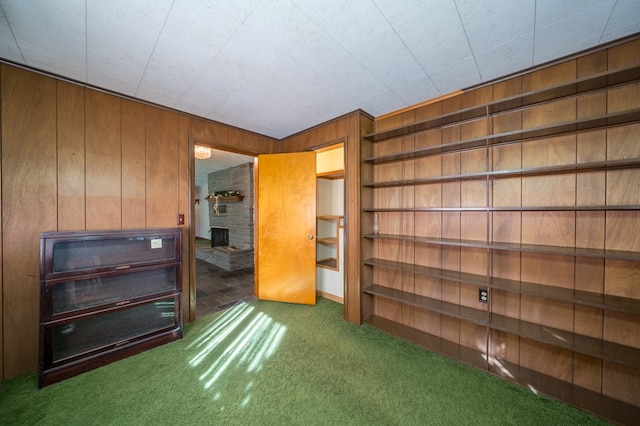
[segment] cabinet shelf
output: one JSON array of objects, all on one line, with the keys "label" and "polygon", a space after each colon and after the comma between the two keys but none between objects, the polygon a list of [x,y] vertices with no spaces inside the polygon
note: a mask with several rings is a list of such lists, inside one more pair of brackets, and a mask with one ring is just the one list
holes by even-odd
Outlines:
[{"label": "cabinet shelf", "polygon": [[640,299],[634,299],[612,295],[603,294],[546,285],[469,273],[387,260],[371,258],[364,261],[365,265],[395,270],[427,277],[432,277],[479,287],[507,291],[511,293],[542,297],[547,299],[627,313],[640,314]]},{"label": "cabinet shelf", "polygon": [[640,367],[640,349],[605,341],[559,329],[512,318],[482,310],[460,305],[378,285],[373,285],[364,289],[365,293],[382,297],[401,303],[470,322],[550,345],[636,368]]},{"label": "cabinet shelf", "polygon": [[367,140],[377,142],[410,134],[417,133],[431,129],[506,111],[529,106],[548,101],[561,99],[604,89],[609,89],[617,85],[630,83],[638,80],[640,75],[640,65],[623,69],[605,72],[540,89],[527,92],[502,99],[477,105],[410,124],[368,134],[363,137]]}]

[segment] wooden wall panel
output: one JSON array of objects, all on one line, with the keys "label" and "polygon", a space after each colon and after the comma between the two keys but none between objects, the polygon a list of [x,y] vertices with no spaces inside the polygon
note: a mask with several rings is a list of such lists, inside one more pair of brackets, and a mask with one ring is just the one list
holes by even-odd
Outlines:
[{"label": "wooden wall panel", "polygon": [[371,298],[362,298],[362,282],[370,282],[369,277],[362,277],[361,268],[361,262],[364,258],[368,258],[370,254],[360,243],[361,229],[371,229],[371,223],[366,223],[369,218],[365,218],[364,224],[360,215],[362,206],[374,204],[370,201],[372,191],[368,190],[362,191],[361,183],[369,179],[368,170],[361,174],[359,165],[360,159],[371,153],[361,147],[360,136],[371,132],[373,128],[373,120],[364,114],[358,113],[348,118],[346,127],[347,137],[345,144],[345,233],[346,237],[345,248],[345,297],[344,301],[345,311],[345,319],[353,323],[360,324],[364,315],[368,316],[372,310]]},{"label": "wooden wall panel", "polygon": [[640,39],[636,39],[620,45],[611,47],[607,51],[608,69],[618,69],[623,68],[640,63]]},{"label": "wooden wall panel", "polygon": [[2,302],[3,348],[1,368],[3,379],[9,379],[36,369],[38,358],[39,287],[39,238],[41,232],[56,229],[57,224],[56,151],[56,83],[54,79],[1,64],[1,83],[2,99],[0,104],[2,129],[1,169],[2,173]]},{"label": "wooden wall panel", "polygon": [[146,228],[146,220],[145,199],[146,195],[146,149],[145,106],[139,103],[127,100],[122,100],[122,219],[122,229]]},{"label": "wooden wall panel", "polygon": [[87,229],[120,229],[122,225],[122,185],[121,112],[120,98],[97,91],[87,90],[85,94],[86,134],[86,225]]},{"label": "wooden wall panel", "polygon": [[[184,318],[188,321],[194,308],[195,281],[190,274],[191,259],[189,245],[191,191],[189,187],[191,154],[189,147],[189,136],[228,139],[229,126],[183,115],[61,81],[7,65],[0,65],[0,106],[2,117],[2,158],[0,168],[2,176],[2,261],[0,324],[4,334],[0,335],[0,381],[36,369],[38,353],[39,289],[39,257],[38,240],[40,232],[47,230],[144,228],[149,227],[175,227],[177,213],[185,213],[183,262]],[[240,131],[240,143],[250,143],[250,148],[236,147],[240,151],[275,149],[277,141],[248,132]]]},{"label": "wooden wall panel", "polygon": [[176,217],[178,213],[179,173],[177,162],[179,155],[178,130],[178,114],[176,113],[152,107],[146,107],[146,132],[147,136],[146,153],[147,166],[146,171],[146,223],[148,228],[159,227],[171,227],[177,225]]},{"label": "wooden wall panel", "polygon": [[183,318],[187,321],[192,321],[196,319],[196,291],[195,268],[195,256],[191,259],[190,253],[195,252],[190,230],[192,226],[192,210],[194,206],[193,182],[189,181],[192,171],[195,166],[195,159],[191,154],[189,137],[192,127],[191,118],[181,114],[178,118],[178,195],[178,213],[184,214],[184,226],[182,226],[182,240],[183,244],[182,257],[183,261],[182,268],[182,298]]},{"label": "wooden wall panel", "polygon": [[81,230],[86,229],[85,220],[86,215],[85,210],[85,116],[85,88],[68,82],[57,81],[57,104],[57,176],[58,184],[57,193],[58,223],[57,230]]}]

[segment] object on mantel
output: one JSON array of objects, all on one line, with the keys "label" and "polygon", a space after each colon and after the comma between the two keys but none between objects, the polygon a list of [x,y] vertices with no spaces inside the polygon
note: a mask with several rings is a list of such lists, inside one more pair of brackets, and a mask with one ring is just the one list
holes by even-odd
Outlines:
[{"label": "object on mantel", "polygon": [[209,202],[214,202],[213,210],[215,215],[218,216],[220,215],[220,211],[219,204],[221,202],[225,203],[232,202],[241,202],[244,198],[244,196],[240,195],[240,192],[235,190],[227,190],[225,191],[217,191],[210,194],[205,197]]},{"label": "object on mantel", "polygon": [[224,191],[216,191],[207,195],[206,199],[211,202],[215,200],[221,202],[239,202],[243,200],[244,196],[240,195],[240,192],[236,190],[226,190]]}]

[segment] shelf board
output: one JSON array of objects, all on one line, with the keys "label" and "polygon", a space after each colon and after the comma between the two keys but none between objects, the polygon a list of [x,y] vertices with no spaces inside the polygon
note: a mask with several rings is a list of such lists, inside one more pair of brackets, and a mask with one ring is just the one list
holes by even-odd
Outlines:
[{"label": "shelf board", "polygon": [[420,308],[452,317],[469,321],[478,325],[488,326],[488,311],[476,309],[424,296],[374,284],[364,289],[365,293],[378,296],[408,305]]},{"label": "shelf board", "polygon": [[537,139],[541,137],[586,131],[596,128],[604,128],[632,123],[640,121],[640,109],[636,108],[631,110],[583,118],[531,128],[514,130],[506,132],[486,135],[465,140],[395,153],[369,157],[362,160],[366,163],[378,164],[413,159],[455,151],[466,150],[509,143],[516,141]]},{"label": "shelf board", "polygon": [[566,247],[502,242],[491,242],[475,240],[455,239],[428,237],[411,236],[391,234],[367,234],[362,237],[369,239],[393,240],[414,243],[429,244],[447,246],[465,247],[507,251],[514,251],[545,254],[607,259],[625,260],[634,261],[640,261],[640,252],[616,250]]},{"label": "shelf board", "polygon": [[316,239],[317,243],[327,245],[335,245],[337,242],[337,238],[335,237],[319,237]]},{"label": "shelf board", "polygon": [[619,169],[629,169],[640,168],[640,158],[625,159],[560,165],[503,170],[497,170],[463,174],[428,177],[430,178],[390,181],[369,182],[363,184],[364,187],[377,188],[384,188],[408,186],[432,184],[448,182],[471,180],[499,179],[502,178],[535,176],[549,174],[580,173],[596,171],[607,171]]},{"label": "shelf board", "polygon": [[463,272],[386,260],[370,258],[363,261],[364,265],[396,270],[403,272],[441,279],[475,286],[507,291],[513,293],[542,297],[547,299],[627,313],[640,314],[640,299],[630,298],[558,287],[516,280],[507,279]]},{"label": "shelf board", "polygon": [[539,372],[509,362],[500,358],[498,368],[486,362],[486,354],[482,352],[396,322],[379,316],[372,316],[365,320],[365,324],[388,334],[410,342],[442,355],[490,372],[495,375],[512,382],[518,383],[547,395],[564,401],[574,406],[604,414],[607,418],[615,420],[621,424],[632,424],[640,415],[640,408],[621,401]]},{"label": "shelf board", "polygon": [[640,369],[640,349],[602,340],[539,324],[532,323],[492,313],[490,321],[490,328],[526,338],[586,355]]},{"label": "shelf board", "polygon": [[321,220],[333,221],[341,219],[344,216],[340,215],[320,215],[316,216],[316,219]]},{"label": "shelf board", "polygon": [[337,261],[337,259],[333,258],[328,258],[324,259],[318,260],[316,262],[316,266],[334,270],[337,270],[338,266]]},{"label": "shelf board", "polygon": [[606,360],[636,368],[640,368],[640,349],[598,339],[543,325],[529,322],[492,313],[486,310],[481,310],[426,297],[378,285],[373,285],[363,289],[365,293],[395,301],[407,305],[471,322],[477,325],[486,326],[490,328],[536,341],[601,359]]},{"label": "shelf board", "polygon": [[511,109],[529,107],[539,103],[587,93],[603,89],[609,89],[613,86],[637,81],[640,75],[640,66],[605,72],[577,79],[571,81],[493,101],[464,109],[455,112],[444,114],[414,123],[368,134],[363,137],[373,142],[377,142],[414,133],[425,131],[437,127],[482,117]]},{"label": "shelf board", "polygon": [[512,207],[429,207],[407,208],[364,208],[361,212],[370,213],[405,212],[408,213],[433,212],[459,212],[472,211],[476,212],[483,211],[487,212],[502,211],[613,211],[636,210],[640,210],[640,205],[611,205],[609,206],[534,206]]}]

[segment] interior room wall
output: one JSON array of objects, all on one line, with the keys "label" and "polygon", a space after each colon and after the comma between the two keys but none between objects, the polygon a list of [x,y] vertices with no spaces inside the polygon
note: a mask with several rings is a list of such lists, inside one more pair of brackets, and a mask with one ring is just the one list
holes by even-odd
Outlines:
[{"label": "interior room wall", "polygon": [[196,187],[195,194],[195,198],[199,200],[199,202],[195,204],[195,233],[196,237],[207,239],[211,239],[209,220],[209,203],[205,198],[208,194],[208,185],[200,185]]},{"label": "interior room wall", "polygon": [[189,143],[190,137],[211,140],[224,140],[228,147],[256,154],[275,152],[280,148],[276,140],[232,127],[106,93],[8,64],[0,64],[1,179],[1,251],[2,271],[0,285],[0,381],[37,370],[39,347],[39,237],[41,232],[63,230],[152,228],[177,226],[177,213],[184,213],[182,267],[183,317],[186,322],[195,318],[195,300],[189,296],[195,293],[195,281],[190,279],[193,260],[191,256],[191,207],[190,174],[193,166]]}]

